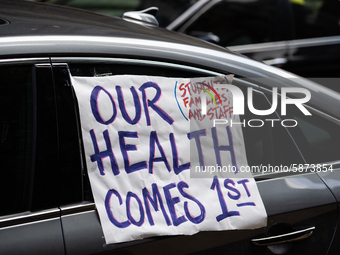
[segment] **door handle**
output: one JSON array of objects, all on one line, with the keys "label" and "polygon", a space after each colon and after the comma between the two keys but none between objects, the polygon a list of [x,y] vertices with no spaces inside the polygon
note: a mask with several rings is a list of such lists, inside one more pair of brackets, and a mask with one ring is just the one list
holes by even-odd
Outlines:
[{"label": "door handle", "polygon": [[273,236],[262,238],[252,239],[251,242],[256,245],[261,246],[266,246],[279,244],[288,242],[292,242],[300,240],[307,238],[312,235],[315,229],[315,227],[314,226],[301,230],[295,231],[290,233]]}]

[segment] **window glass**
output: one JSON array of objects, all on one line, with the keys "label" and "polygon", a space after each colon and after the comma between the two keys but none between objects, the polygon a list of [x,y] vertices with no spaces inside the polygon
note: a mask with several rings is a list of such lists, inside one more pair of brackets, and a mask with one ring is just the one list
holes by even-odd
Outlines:
[{"label": "window glass", "polygon": [[287,113],[291,114],[291,117],[295,119],[298,123],[297,127],[289,129],[294,139],[298,145],[307,163],[323,163],[327,162],[336,161],[340,159],[340,152],[339,148],[340,140],[340,126],[337,124],[323,117],[319,116],[313,111],[311,116],[306,116],[299,110],[295,107],[290,107],[292,108],[287,108]]},{"label": "window glass", "polygon": [[17,65],[0,67],[0,170],[0,198],[2,205],[0,208],[0,216],[28,211],[35,211],[55,207],[58,205],[58,189],[59,185],[57,131],[54,96],[51,72],[50,67],[44,65],[44,68],[29,64],[21,66]]},{"label": "window glass", "polygon": [[[297,148],[286,129],[282,124],[280,119],[276,113],[269,115],[262,116],[256,115],[250,112],[247,106],[245,108],[245,115],[241,118],[244,123],[243,131],[246,149],[248,164],[251,166],[285,166],[290,167],[291,164],[297,164],[304,163],[303,159]],[[265,110],[270,109],[270,105],[264,94],[257,92],[253,92],[253,105],[256,110]],[[244,92],[245,96],[246,92]]]},{"label": "window glass", "polygon": [[[268,0],[259,0],[255,1],[222,1],[216,4],[204,13],[191,25],[186,29],[185,33],[204,39],[208,34],[217,36],[219,39],[215,42],[220,45],[225,46],[239,45],[248,44],[268,42],[282,39],[286,39],[286,33],[288,33],[279,22],[280,21],[276,13],[277,9],[279,8],[276,1]],[[290,18],[287,13],[283,17]],[[279,29],[280,33],[277,33]]]},{"label": "window glass", "polygon": [[21,212],[27,210],[29,205],[30,193],[29,185],[31,177],[33,146],[32,140],[34,135],[33,128],[33,100],[32,77],[32,68],[27,66],[2,67],[0,69],[0,149],[0,198],[1,204],[0,211],[0,215],[4,215]]}]

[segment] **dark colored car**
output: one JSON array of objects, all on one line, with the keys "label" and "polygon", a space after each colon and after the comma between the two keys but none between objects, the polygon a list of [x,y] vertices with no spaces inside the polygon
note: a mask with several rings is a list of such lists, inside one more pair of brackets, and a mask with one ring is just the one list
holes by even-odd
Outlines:
[{"label": "dark colored car", "polygon": [[[338,204],[340,197],[340,147],[340,95],[317,84],[286,72],[236,54],[226,49],[177,33],[148,25],[138,24],[94,13],[44,4],[9,0],[0,2],[0,104],[0,164],[1,168],[0,187],[0,254],[240,254],[338,254],[340,234],[337,228],[339,220]],[[298,121],[299,126],[288,128],[281,125],[265,125],[255,128],[244,125],[243,131],[248,163],[252,166],[263,165],[287,165],[296,171],[258,173],[255,178],[268,215],[267,227],[253,230],[211,231],[188,236],[150,237],[142,240],[106,245],[89,183],[82,140],[78,106],[70,78],[79,76],[86,77],[114,75],[129,74],[168,77],[202,77],[229,74],[235,74],[233,84],[246,93],[247,87],[252,87],[256,109],[267,109],[271,107],[273,87],[294,87],[310,90],[311,98],[306,105],[312,116],[305,116],[296,107],[288,110],[284,117],[279,110],[270,116],[256,116],[247,110],[243,120],[256,119],[267,123],[269,119],[278,119],[278,124],[287,119]]]},{"label": "dark colored car", "polygon": [[[281,68],[304,77],[313,78],[332,78],[339,77],[340,59],[340,2],[336,0],[305,0],[299,1],[277,0],[236,1],[220,0],[200,0],[170,24],[166,28],[210,41],[250,57]],[[331,79],[317,79],[317,81],[338,91],[340,90],[337,82]]]}]

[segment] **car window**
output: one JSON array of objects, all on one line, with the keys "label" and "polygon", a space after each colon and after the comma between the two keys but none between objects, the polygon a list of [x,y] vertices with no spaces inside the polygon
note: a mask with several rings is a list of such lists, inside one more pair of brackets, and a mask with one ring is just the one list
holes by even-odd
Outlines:
[{"label": "car window", "polygon": [[50,68],[41,68],[31,64],[25,65],[0,66],[0,77],[1,81],[0,86],[1,93],[0,94],[0,151],[1,149],[0,162],[1,173],[0,182],[0,197],[2,204],[0,211],[0,216],[28,211],[35,211],[48,208],[57,207],[58,203],[58,182],[59,178],[57,160],[57,151],[55,107],[51,73]]},{"label": "car window", "polygon": [[[286,115],[281,116],[282,119],[290,119],[295,120],[296,126],[288,128],[287,129],[299,149],[299,151],[307,164],[314,164],[331,162],[340,160],[340,153],[337,145],[340,143],[340,121],[313,108],[307,108],[311,115],[305,115],[295,104],[286,104]],[[277,108],[277,113],[281,113],[281,98],[279,97]],[[270,93],[265,93],[266,97],[271,101]]]},{"label": "car window", "polygon": [[340,145],[340,129],[339,122],[326,118],[326,116],[320,116],[313,111],[311,116],[306,116],[301,112],[297,109],[293,108],[286,111],[292,115],[290,116],[298,122],[297,128],[290,129],[291,134],[298,145],[307,163],[313,164],[316,163],[323,163],[337,161],[340,159],[339,143]]},{"label": "car window", "polygon": [[20,66],[16,67],[0,67],[0,77],[1,81],[0,86],[0,126],[0,152],[1,150],[0,159],[1,176],[0,179],[0,196],[2,203],[0,210],[0,215],[4,215],[8,214],[21,212],[27,210],[29,198],[29,187],[32,171],[33,135],[33,97],[32,74],[32,68],[29,66]]},{"label": "car window", "polygon": [[[260,174],[263,172],[271,172],[270,166],[284,166],[290,168],[291,164],[303,164],[304,161],[297,147],[287,131],[288,122],[282,124],[282,120],[277,111],[269,115],[261,116],[251,113],[247,107],[245,107],[245,114],[241,119],[243,123],[243,131],[246,148],[247,158],[249,166],[256,166],[259,168],[253,168],[255,174]],[[266,110],[271,108],[271,104],[264,93],[253,91],[253,105],[256,110]]]}]

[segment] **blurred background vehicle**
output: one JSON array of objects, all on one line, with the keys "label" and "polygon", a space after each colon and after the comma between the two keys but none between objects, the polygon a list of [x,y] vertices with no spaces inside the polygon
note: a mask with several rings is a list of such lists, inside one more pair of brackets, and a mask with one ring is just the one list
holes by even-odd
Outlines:
[{"label": "blurred background vehicle", "polygon": [[167,28],[210,41],[250,57],[281,68],[304,77],[312,78],[319,83],[339,91],[340,87],[336,80],[327,78],[339,77],[340,63],[340,2],[336,0],[229,0],[201,0],[170,24]]},{"label": "blurred background vehicle", "polygon": [[340,87],[335,77],[339,77],[340,63],[340,2],[336,0],[178,0],[174,1],[154,0],[73,0],[41,0],[39,1],[66,5],[98,12],[115,16],[122,16],[123,12],[141,10],[155,5],[160,9],[156,16],[161,27],[180,32],[206,40],[245,55],[249,57],[311,79],[335,90],[340,91]]}]

